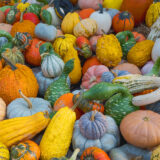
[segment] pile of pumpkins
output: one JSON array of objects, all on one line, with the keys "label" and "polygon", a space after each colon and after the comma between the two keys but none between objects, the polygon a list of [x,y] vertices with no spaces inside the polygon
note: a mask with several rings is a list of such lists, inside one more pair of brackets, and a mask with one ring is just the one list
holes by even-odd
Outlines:
[{"label": "pile of pumpkins", "polygon": [[[68,160],[147,160],[160,160],[160,46],[160,2],[156,0],[41,0],[1,0],[0,3],[0,159],[11,160]],[[143,32],[137,32],[142,25],[150,32],[144,36]]]}]

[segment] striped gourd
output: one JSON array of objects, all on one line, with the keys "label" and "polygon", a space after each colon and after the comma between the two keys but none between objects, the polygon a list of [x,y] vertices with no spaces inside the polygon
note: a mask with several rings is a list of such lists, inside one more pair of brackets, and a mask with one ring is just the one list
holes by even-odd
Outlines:
[{"label": "striped gourd", "polygon": [[2,143],[0,141],[0,160],[9,160],[10,155],[9,157],[9,151],[7,147]]},{"label": "striped gourd", "polygon": [[0,122],[0,141],[8,147],[13,146],[11,145],[17,144],[17,143],[26,139],[30,139],[34,137],[37,134],[47,127],[48,123],[49,123],[50,119],[47,113],[39,112],[31,116],[25,117],[21,117],[10,119],[5,120]]}]

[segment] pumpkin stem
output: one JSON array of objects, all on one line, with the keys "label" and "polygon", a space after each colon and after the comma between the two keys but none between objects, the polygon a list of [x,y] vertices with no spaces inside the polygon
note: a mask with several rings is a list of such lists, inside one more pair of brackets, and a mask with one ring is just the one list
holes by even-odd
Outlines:
[{"label": "pumpkin stem", "polygon": [[65,36],[61,35],[62,36],[58,36],[55,38],[60,38],[65,39]]},{"label": "pumpkin stem", "polygon": [[135,38],[136,43],[140,38],[141,37],[136,37],[138,38]]},{"label": "pumpkin stem", "polygon": [[43,42],[41,41],[40,41],[36,44],[36,48],[39,48],[40,44]]},{"label": "pumpkin stem", "polygon": [[133,160],[143,160],[143,156],[137,156],[137,157],[130,159]]},{"label": "pumpkin stem", "polygon": [[115,78],[118,77],[117,73],[113,70],[111,70],[111,72]]},{"label": "pumpkin stem", "polygon": [[2,57],[12,69],[14,71],[18,68],[10,61],[2,54],[1,57],[2,55]]},{"label": "pumpkin stem", "polygon": [[102,15],[103,13],[103,8],[102,4],[99,4],[100,12]]},{"label": "pumpkin stem", "polygon": [[145,121],[149,121],[149,118],[148,117],[144,117],[143,120]]},{"label": "pumpkin stem", "polygon": [[92,111],[91,121],[94,121],[95,116],[97,112],[95,109],[94,111]]},{"label": "pumpkin stem", "polygon": [[82,53],[85,53],[83,50],[78,47],[74,47],[76,50]]},{"label": "pumpkin stem", "polygon": [[82,99],[83,92],[83,88],[80,92],[80,96],[79,96],[77,101],[71,109],[74,111],[77,107]]},{"label": "pumpkin stem", "polygon": [[106,34],[106,33],[102,28],[101,31],[104,33],[102,34]]},{"label": "pumpkin stem", "polygon": [[20,18],[20,22],[23,22],[23,18],[24,12],[21,12]]},{"label": "pumpkin stem", "polygon": [[28,104],[29,109],[32,109],[32,104],[28,97],[27,97],[23,94],[21,90],[19,90],[19,92],[22,97]]},{"label": "pumpkin stem", "polygon": [[96,77],[94,76],[92,76],[89,82],[90,84],[96,81]]},{"label": "pumpkin stem", "polygon": [[68,160],[76,160],[76,158],[78,154],[80,151],[80,149],[78,147],[73,153],[70,159]]}]

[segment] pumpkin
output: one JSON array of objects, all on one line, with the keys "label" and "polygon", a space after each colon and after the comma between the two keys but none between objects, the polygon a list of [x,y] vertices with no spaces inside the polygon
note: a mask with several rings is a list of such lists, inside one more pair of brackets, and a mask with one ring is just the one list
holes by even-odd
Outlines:
[{"label": "pumpkin", "polygon": [[73,32],[76,37],[83,36],[85,36],[87,38],[95,34],[96,33],[98,28],[97,23],[96,21],[90,18],[86,18],[88,19],[81,20],[74,28]]},{"label": "pumpkin", "polygon": [[92,8],[95,10],[98,10],[99,8],[99,4],[102,4],[103,0],[78,0],[78,5],[81,9]]},{"label": "pumpkin", "polygon": [[0,71],[1,71],[4,65],[3,60],[4,59],[0,60]]},{"label": "pumpkin", "polygon": [[51,43],[43,43],[45,44],[41,45],[40,49],[40,53],[42,58],[42,61],[41,66],[42,72],[45,77],[52,78],[60,76],[64,68],[64,63],[63,61],[58,54],[54,51]]},{"label": "pumpkin", "polygon": [[101,77],[104,72],[108,72],[109,70],[106,66],[102,65],[97,65],[90,67],[84,75],[82,79],[82,84],[80,85],[84,88],[88,89],[95,85],[96,84],[100,82],[101,82]]},{"label": "pumpkin", "polygon": [[96,54],[99,61],[103,64],[109,67],[114,67],[118,65],[121,61],[122,55],[122,50],[119,42],[117,38],[112,34],[108,35],[103,35],[100,39],[99,37],[96,50]]},{"label": "pumpkin", "polygon": [[123,0],[121,7],[121,11],[126,11],[130,12],[133,16],[134,17],[135,25],[137,25],[141,23],[145,20],[145,16],[147,11],[149,7],[153,2],[153,0],[139,0],[141,1],[137,0]]},{"label": "pumpkin", "polygon": [[23,19],[25,20],[29,20],[32,21],[36,26],[39,22],[40,24],[40,21],[37,15],[33,13],[26,13],[23,15]]},{"label": "pumpkin", "polygon": [[[73,32],[74,27],[80,22],[80,19],[78,13],[74,12],[73,13],[69,12],[64,18],[62,22],[61,27],[62,31],[66,34],[72,34]],[[68,25],[69,24],[71,25]]]},{"label": "pumpkin", "polygon": [[[42,23],[39,23],[37,26],[36,24],[35,31],[34,30],[36,37],[45,41],[54,41],[54,39],[55,39],[57,34],[57,30],[54,26]],[[43,29],[43,33],[42,31]]]},{"label": "pumpkin", "polygon": [[89,18],[92,13],[96,11],[92,8],[85,8],[87,9],[82,9],[79,13],[80,18],[83,19]]},{"label": "pumpkin", "polygon": [[[14,65],[12,64],[8,61],[8,62],[10,66],[6,66],[5,68],[0,71],[0,98],[1,96],[7,105],[12,101],[15,99],[20,97],[18,90],[21,89],[24,94],[29,97],[36,97],[38,92],[38,84],[36,79],[31,69],[25,65],[19,64]],[[5,58],[5,62],[7,60],[3,55],[3,58]],[[16,82],[18,81],[19,83]]]},{"label": "pumpkin", "polygon": [[73,5],[76,5],[78,0],[70,0]]},{"label": "pumpkin", "polygon": [[94,147],[98,147],[102,149],[106,152],[110,151],[110,150],[118,145],[119,145],[119,132],[118,127],[113,119],[109,116],[105,116],[101,113],[96,111],[92,111],[84,114],[81,117],[78,121],[77,120],[74,126],[74,130],[72,140],[72,144],[74,149],[76,148],[80,148],[80,154],[79,152],[80,156],[86,148],[94,146]]},{"label": "pumpkin", "polygon": [[[29,13],[33,13],[36,14],[40,19],[40,14],[42,6],[40,4],[34,3],[35,4],[30,4],[28,8],[27,7],[27,12]],[[31,1],[33,2],[35,0]],[[29,1],[30,1],[31,0],[29,0]]]},{"label": "pumpkin", "polygon": [[103,3],[103,7],[106,8],[110,8],[119,10],[123,1],[124,0],[109,0],[111,1],[104,0]]},{"label": "pumpkin", "polygon": [[111,17],[113,21],[113,17],[120,12],[119,10],[110,8],[110,9],[107,10],[108,13]]},{"label": "pumpkin", "polygon": [[134,27],[134,19],[133,17],[129,12],[125,11],[123,12],[121,12],[117,14],[113,17],[112,24],[113,28],[116,33],[123,31],[128,31],[128,30],[132,31]]},{"label": "pumpkin", "polygon": [[40,149],[38,145],[34,142],[30,140],[25,140],[27,141],[24,141],[16,145],[13,145],[11,148],[11,153],[10,155],[12,159],[19,160],[17,159],[22,160],[26,159],[35,160],[35,159],[39,160],[40,156]]},{"label": "pumpkin", "polygon": [[40,66],[41,62],[41,58],[40,54],[39,49],[42,44],[44,44],[44,41],[42,41],[36,38],[34,38],[31,44],[31,45],[27,50],[24,55],[25,57],[26,62],[31,65],[36,66]]},{"label": "pumpkin", "polygon": [[147,12],[145,20],[147,26],[150,27],[154,24],[160,15],[160,2],[156,2],[156,3],[151,4]]},{"label": "pumpkin", "polygon": [[4,23],[0,23],[0,30],[6,31],[6,32],[10,33],[12,28],[12,25]]},{"label": "pumpkin", "polygon": [[136,32],[132,32],[133,36],[134,34],[134,37],[138,43],[139,42],[146,40],[145,36],[143,34]]},{"label": "pumpkin", "polygon": [[[123,136],[127,142],[135,146],[142,148],[151,148],[157,146],[160,142],[159,135],[160,129],[159,131],[160,115],[152,111],[145,111],[140,110],[135,112],[134,112],[127,115],[122,121],[120,125],[120,129]],[[156,135],[153,133],[157,133]]]},{"label": "pumpkin", "polygon": [[149,61],[142,67],[141,71],[142,75],[148,74],[152,69],[154,64],[154,62],[153,61]]},{"label": "pumpkin", "polygon": [[[63,95],[57,99],[54,105],[54,111],[57,111],[64,107],[69,106],[67,107],[72,108],[74,104],[73,103],[72,98],[73,100],[73,94],[71,93],[67,93]],[[83,113],[80,109],[76,108],[75,110],[76,116],[77,121],[81,116]]]},{"label": "pumpkin", "polygon": [[147,60],[148,62],[151,58],[151,55],[152,49],[154,45],[154,42],[151,40],[146,40],[142,41],[138,43],[137,43],[132,47],[127,56],[127,59],[129,63],[132,63],[139,67],[141,67],[147,63]]},{"label": "pumpkin", "polygon": [[111,160],[107,154],[101,149],[97,147],[90,147],[86,149],[85,149],[82,155],[81,156],[81,160],[85,160],[91,158],[89,159],[100,160]]},{"label": "pumpkin", "polygon": [[152,60],[155,62],[160,56],[160,38],[157,38],[153,47],[152,52]]},{"label": "pumpkin", "polygon": [[6,115],[6,105],[3,99],[1,97],[0,100],[0,121],[4,119]]},{"label": "pumpkin", "polygon": [[91,45],[92,50],[95,52],[96,52],[96,48],[97,42],[100,37],[103,37],[100,35],[96,36],[92,36],[89,40]]},{"label": "pumpkin", "polygon": [[10,158],[9,150],[8,149],[4,144],[0,142],[0,155],[1,159],[4,159],[9,160]]},{"label": "pumpkin", "polygon": [[5,21],[5,15],[1,10],[0,12],[0,23],[4,23]]},{"label": "pumpkin", "polygon": [[139,68],[135,65],[130,63],[124,63],[120,64],[113,68],[113,70],[116,70],[127,71],[132,74],[141,74],[141,72]]},{"label": "pumpkin", "polygon": [[106,34],[108,33],[111,27],[112,23],[112,19],[110,15],[105,11],[103,9],[102,5],[100,5],[100,11],[93,12],[90,16],[90,18],[95,20],[97,22],[98,28],[96,33],[97,35],[101,35],[105,33]]}]

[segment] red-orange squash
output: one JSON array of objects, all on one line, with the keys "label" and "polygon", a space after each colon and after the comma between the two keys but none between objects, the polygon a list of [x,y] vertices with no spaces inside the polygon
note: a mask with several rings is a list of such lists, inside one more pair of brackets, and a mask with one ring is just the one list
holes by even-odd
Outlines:
[{"label": "red-orange squash", "polygon": [[132,32],[134,36],[134,37],[138,43],[139,42],[146,40],[145,36],[143,34],[136,32]]},{"label": "red-orange squash", "polygon": [[83,19],[89,18],[92,13],[96,11],[92,8],[88,8],[86,9],[82,9],[79,13],[80,18]]}]

